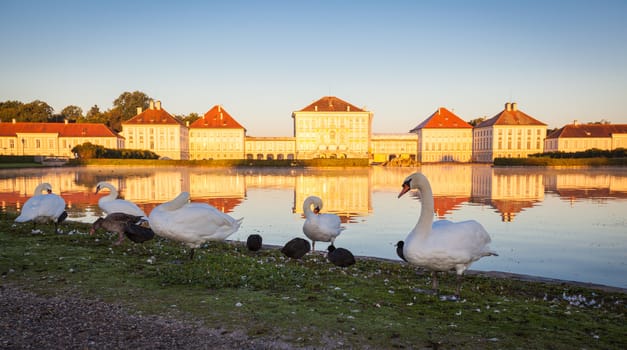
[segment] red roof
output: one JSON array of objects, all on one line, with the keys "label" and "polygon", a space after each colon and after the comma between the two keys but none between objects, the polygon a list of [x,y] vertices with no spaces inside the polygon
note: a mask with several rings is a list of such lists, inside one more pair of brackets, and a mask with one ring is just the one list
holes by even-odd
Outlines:
[{"label": "red roof", "polygon": [[550,133],[547,137],[547,139],[562,138],[595,138],[604,137],[608,138],[612,136],[612,134],[623,134],[627,133],[627,124],[570,124]]},{"label": "red roof", "polygon": [[14,123],[0,123],[0,136],[15,136],[19,133],[51,133],[58,134],[59,137],[114,137],[123,138],[121,136],[104,124],[90,123],[48,123],[26,122],[16,122]]},{"label": "red roof", "polygon": [[244,129],[225,109],[218,105],[216,105],[206,112],[203,117],[193,122],[190,126],[190,128],[221,128],[240,129]]},{"label": "red roof", "polygon": [[440,107],[440,108],[425,120],[409,132],[415,132],[419,130],[419,129],[428,128],[472,128],[472,126],[444,107]]},{"label": "red roof", "polygon": [[496,125],[548,125],[537,120],[521,111],[517,109],[515,103],[507,103],[512,107],[508,109],[507,107],[502,111],[493,117],[480,123],[480,124],[476,126],[478,128],[491,126]]},{"label": "red roof", "polygon": [[364,110],[353,105],[336,97],[332,96],[325,96],[309,105],[301,110],[299,111],[303,112],[307,111],[308,112],[364,112]]},{"label": "red roof", "polygon": [[126,121],[122,122],[122,125],[127,124],[150,124],[167,125],[171,124],[180,125],[184,125],[182,121],[179,120],[171,115],[166,111],[160,107],[156,108],[152,108],[148,109]]}]

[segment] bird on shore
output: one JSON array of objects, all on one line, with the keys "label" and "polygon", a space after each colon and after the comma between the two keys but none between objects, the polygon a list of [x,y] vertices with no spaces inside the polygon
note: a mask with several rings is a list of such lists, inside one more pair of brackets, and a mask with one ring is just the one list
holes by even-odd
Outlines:
[{"label": "bird on shore", "polygon": [[109,189],[109,194],[100,198],[98,201],[98,205],[105,214],[118,213],[124,213],[141,217],[145,220],[147,220],[147,216],[141,208],[134,203],[128,200],[118,198],[119,193],[115,186],[110,183],[102,181],[97,184],[95,193],[97,194],[104,189]]},{"label": "bird on shore", "polygon": [[353,265],[356,261],[354,255],[348,250],[344,248],[337,248],[332,244],[327,247],[327,251],[328,249],[327,259],[332,263],[337,266],[342,267],[347,267]]},{"label": "bird on shore", "polygon": [[333,244],[337,236],[345,229],[341,225],[341,220],[336,214],[321,214],[320,211],[324,205],[320,197],[314,196],[308,196],[303,203],[303,211],[306,219],[303,225],[303,232],[312,242],[312,251],[315,251],[315,241],[330,242]]},{"label": "bird on shore", "polygon": [[248,250],[253,251],[258,251],[261,249],[262,245],[262,237],[258,234],[252,234],[248,236],[246,244]]},{"label": "bird on shore", "polygon": [[235,219],[227,214],[206,203],[200,203],[190,202],[190,193],[183,191],[177,197],[154,208],[149,215],[149,221],[151,229],[159,236],[184,243],[191,248],[189,259],[193,259],[194,253],[194,249],[198,248],[204,243],[208,241],[222,241],[238,230],[244,218]]},{"label": "bird on shore", "polygon": [[310,244],[306,239],[296,237],[289,241],[282,247],[281,252],[288,257],[294,259],[300,259],[311,250]]},{"label": "bird on shore", "polygon": [[434,222],[434,202],[432,190],[427,177],[418,172],[408,176],[404,181],[398,198],[412,189],[418,189],[422,204],[418,222],[404,241],[402,255],[409,263],[432,271],[433,289],[437,293],[438,289],[437,272],[446,272],[454,269],[457,274],[457,281],[456,296],[459,298],[463,274],[473,262],[485,256],[499,255],[489,248],[490,236],[481,224],[474,220],[459,222],[453,222],[446,220],[441,220]]},{"label": "bird on shore", "polygon": [[[25,202],[22,208],[21,213],[14,221],[20,223],[32,221],[33,223],[33,228],[35,228],[38,223],[42,224],[53,223],[55,228],[55,233],[58,232],[58,224],[62,223],[67,217],[67,213],[65,209],[66,204],[64,199],[59,195],[52,193],[52,186],[48,183],[42,183],[34,189],[34,195]],[[45,190],[46,193],[42,194]]]},{"label": "bird on shore", "polygon": [[153,238],[155,233],[149,228],[141,226],[142,217],[123,213],[112,213],[103,218],[99,218],[93,223],[90,231],[90,235],[94,234],[96,230],[102,228],[109,232],[116,233],[118,234],[118,240],[112,244],[116,245],[121,244],[125,235],[131,240],[136,243],[142,243]]}]

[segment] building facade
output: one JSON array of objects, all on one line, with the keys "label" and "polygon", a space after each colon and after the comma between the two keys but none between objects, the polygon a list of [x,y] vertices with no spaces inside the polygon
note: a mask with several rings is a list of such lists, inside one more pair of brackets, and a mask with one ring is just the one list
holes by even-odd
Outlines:
[{"label": "building facade", "polygon": [[627,148],[627,124],[580,124],[575,121],[573,124],[569,124],[547,135],[544,146],[545,152],[575,152],[584,151],[589,149],[612,150],[619,148]]},{"label": "building facade", "polygon": [[245,137],[246,129],[240,124],[220,105],[216,105],[204,114],[204,116],[192,123],[189,128],[189,145],[190,159],[200,159],[204,160],[215,159],[243,159],[245,152]]},{"label": "building facade", "polygon": [[72,148],[87,142],[112,149],[125,149],[125,139],[120,135],[103,124],[89,123],[47,123],[16,122],[14,120],[10,123],[0,123],[0,155],[38,156],[61,157],[73,158]]},{"label": "building facade", "polygon": [[416,160],[416,147],[418,136],[413,133],[408,133],[406,134],[373,134],[371,138],[371,150],[373,162],[378,163],[389,161],[393,159],[407,159]]},{"label": "building facade", "polygon": [[126,140],[126,148],[130,149],[145,150],[149,150],[165,158],[180,160],[185,160],[189,159],[189,129],[184,123],[171,115],[161,107],[161,101],[150,101],[149,109],[143,111],[139,106],[137,110],[137,115],[122,123],[122,134]]},{"label": "building facade", "polygon": [[247,136],[245,141],[246,159],[251,160],[255,159],[258,160],[281,160],[288,159],[290,160],[295,159],[295,139],[292,137],[255,137]]},{"label": "building facade", "polygon": [[531,154],[542,153],[544,148],[544,142],[546,135],[547,125],[537,120],[521,111],[517,109],[517,103],[511,103],[509,102],[505,104],[505,109],[493,117],[482,122],[473,129],[473,135],[472,139],[473,149],[473,161],[478,162],[493,162],[495,158],[501,157],[506,158],[524,158]]},{"label": "building facade", "polygon": [[418,135],[417,151],[418,161],[422,163],[435,162],[469,162],[472,158],[472,126],[444,107],[441,107],[425,120],[410,131]]},{"label": "building facade", "polygon": [[370,144],[372,132],[372,125],[373,113],[357,107],[334,96],[325,96],[302,109],[292,113],[294,128],[294,137],[296,142],[295,159],[329,158],[370,158],[371,153]]}]

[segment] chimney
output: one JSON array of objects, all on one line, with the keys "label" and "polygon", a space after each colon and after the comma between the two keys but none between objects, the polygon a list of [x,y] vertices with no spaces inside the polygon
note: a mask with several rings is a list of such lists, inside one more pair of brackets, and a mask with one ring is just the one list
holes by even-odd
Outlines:
[{"label": "chimney", "polygon": [[317,113],[318,109],[317,105],[316,104],[314,107],[314,111],[316,111]]},{"label": "chimney", "polygon": [[517,103],[513,102],[512,104],[511,102],[511,107],[512,111],[517,111]]},{"label": "chimney", "polygon": [[578,120],[574,120],[573,123],[574,126],[577,126],[578,124]]},{"label": "chimney", "polygon": [[346,111],[349,112],[350,112],[350,105],[347,105],[346,107]]},{"label": "chimney", "polygon": [[142,113],[142,107],[137,107],[136,110],[136,114],[138,115]]},{"label": "chimney", "polygon": [[156,108],[157,110],[161,110],[161,101],[159,100],[157,101],[156,102]]},{"label": "chimney", "polygon": [[14,117],[12,120],[13,125],[14,124],[16,123],[16,119]]},{"label": "chimney", "polygon": [[511,111],[511,105],[508,101],[506,104],[505,102],[505,111]]},{"label": "chimney", "polygon": [[68,118],[64,119],[64,124],[67,125],[68,123],[68,119],[66,119]]},{"label": "chimney", "polygon": [[149,104],[148,109],[155,109],[155,102],[154,100],[150,100],[150,106]]},{"label": "chimney", "polygon": [[186,127],[189,127],[190,124],[188,119],[185,123]]}]

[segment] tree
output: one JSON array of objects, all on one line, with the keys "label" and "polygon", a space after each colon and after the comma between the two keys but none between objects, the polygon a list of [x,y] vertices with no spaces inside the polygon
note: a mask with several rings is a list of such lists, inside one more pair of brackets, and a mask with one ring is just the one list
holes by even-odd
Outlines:
[{"label": "tree", "polygon": [[471,126],[475,127],[488,118],[485,117],[481,117],[473,119],[469,121],[468,120],[468,124],[473,125]]},{"label": "tree", "polygon": [[116,116],[121,121],[125,121],[130,119],[135,116],[137,111],[137,107],[142,107],[142,110],[148,109],[151,98],[144,93],[139,91],[134,91],[133,93],[125,92],[120,95],[113,103],[112,115]]},{"label": "tree", "polygon": [[177,115],[176,117],[184,123],[187,123],[187,121],[190,125],[195,121],[201,118],[198,113],[194,113],[192,112],[186,116],[182,115]]},{"label": "tree", "polygon": [[60,113],[63,118],[69,121],[74,121],[74,122],[83,118],[83,112],[81,108],[77,106],[74,105],[70,105],[66,107]]},{"label": "tree", "polygon": [[90,109],[86,114],[84,120],[82,119],[77,120],[80,122],[99,123],[104,123],[105,121],[103,114],[100,110],[100,109],[97,105],[93,105]]},{"label": "tree", "polygon": [[21,110],[23,106],[23,103],[19,101],[8,101],[4,102],[0,102],[0,121],[5,122],[9,122],[13,119],[19,120],[19,115]]},{"label": "tree", "polygon": [[47,122],[51,120],[53,115],[53,108],[46,103],[39,100],[34,101],[29,103],[22,106],[21,111],[19,116],[21,121],[30,122]]}]

